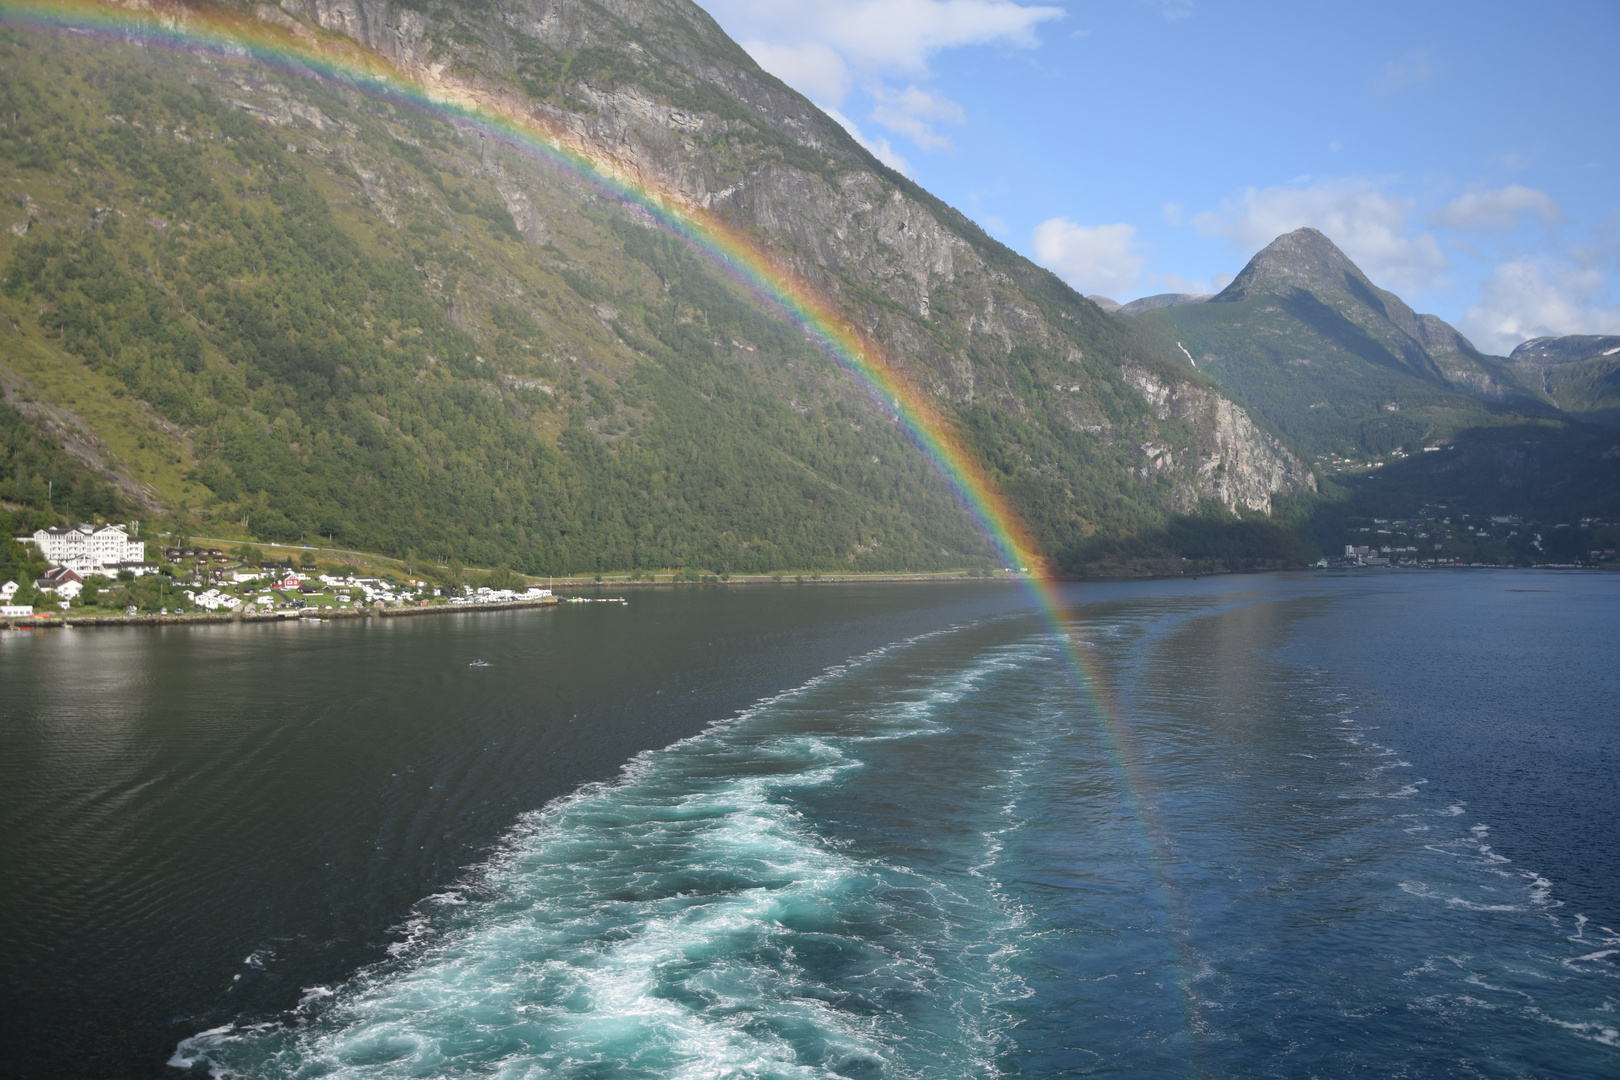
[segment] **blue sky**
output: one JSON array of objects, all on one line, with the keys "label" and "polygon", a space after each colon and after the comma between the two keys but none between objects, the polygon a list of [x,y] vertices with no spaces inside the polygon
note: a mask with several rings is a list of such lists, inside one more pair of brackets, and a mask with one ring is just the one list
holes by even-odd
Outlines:
[{"label": "blue sky", "polygon": [[710,0],[704,6],[757,60],[839,119],[885,159],[1081,290],[1125,300],[1165,291],[1214,291],[1274,236],[1306,224],[1324,230],[1379,284],[1456,325],[1488,352],[1505,353],[1523,339],[1544,334],[1620,333],[1620,95],[1614,75],[1620,3],[1288,3],[1199,0],[817,0]]}]

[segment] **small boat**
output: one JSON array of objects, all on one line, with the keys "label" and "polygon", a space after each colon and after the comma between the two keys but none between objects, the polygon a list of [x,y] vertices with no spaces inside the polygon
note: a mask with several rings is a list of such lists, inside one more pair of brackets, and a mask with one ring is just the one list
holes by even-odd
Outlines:
[{"label": "small boat", "polygon": [[486,668],[494,666],[489,662],[482,659],[476,659],[468,664],[468,668]]}]

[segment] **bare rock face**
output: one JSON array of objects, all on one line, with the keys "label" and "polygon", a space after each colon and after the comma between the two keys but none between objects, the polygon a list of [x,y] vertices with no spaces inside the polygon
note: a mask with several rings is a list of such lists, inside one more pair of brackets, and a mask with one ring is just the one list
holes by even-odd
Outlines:
[{"label": "bare rock face", "polygon": [[[1272,494],[1314,489],[1311,474],[1216,390],[1168,362],[1120,369],[1126,356],[1156,356],[1153,348],[1043,271],[987,237],[967,219],[874,160],[834,121],[760,69],[703,11],[684,0],[502,0],[421,10],[384,0],[282,0],[265,14],[350,37],[423,79],[523,111],[584,142],[635,182],[745,230],[870,337],[944,411],[989,406],[1023,423],[1091,434],[1144,484],[1169,484],[1164,508],[1182,512],[1211,497],[1233,510],[1267,512]],[[492,164],[512,216],[529,239],[543,244],[548,228],[529,193],[557,177],[508,158]],[[614,57],[611,67],[573,61],[587,55]],[[1056,462],[1034,462],[1032,469],[1062,470]]]},{"label": "bare rock face", "polygon": [[1199,443],[1207,448],[1193,466],[1185,488],[1178,491],[1184,512],[1191,512],[1199,498],[1214,498],[1235,513],[1250,512],[1271,513],[1271,497],[1278,493],[1298,493],[1317,490],[1314,476],[1277,439],[1261,431],[1238,404],[1208,388],[1169,380],[1142,368],[1126,367],[1122,373],[1148,402],[1157,420],[1188,425],[1200,433]]}]

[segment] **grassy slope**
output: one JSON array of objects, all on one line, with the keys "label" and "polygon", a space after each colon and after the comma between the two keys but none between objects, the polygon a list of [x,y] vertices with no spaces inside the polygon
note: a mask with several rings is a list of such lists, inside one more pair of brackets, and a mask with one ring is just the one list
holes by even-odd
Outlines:
[{"label": "grassy slope", "polygon": [[[69,355],[28,321],[0,320],[0,362],[8,370],[18,403],[42,402],[68,412],[95,436],[97,454],[106,465],[169,505],[199,505],[209,499],[209,491],[188,477],[194,467],[189,443],[166,430],[159,417],[140,403],[121,383],[89,368],[83,361]],[[56,471],[71,482],[76,468],[63,461]],[[15,317],[15,305],[0,299],[0,309]]]}]

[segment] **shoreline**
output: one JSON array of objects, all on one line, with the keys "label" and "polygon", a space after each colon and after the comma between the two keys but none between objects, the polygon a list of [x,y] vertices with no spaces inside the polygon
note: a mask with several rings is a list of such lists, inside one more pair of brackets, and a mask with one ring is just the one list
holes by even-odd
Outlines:
[{"label": "shoreline", "polygon": [[478,604],[441,604],[412,607],[355,609],[322,611],[307,608],[266,612],[195,613],[162,615],[158,614],[60,615],[43,613],[28,617],[0,619],[0,629],[87,628],[121,626],[179,626],[239,623],[312,622],[409,617],[437,614],[478,613],[493,611],[547,607],[564,603],[561,598],[552,596],[528,600],[502,601]]},{"label": "shoreline", "polygon": [[[32,616],[0,618],[0,630],[15,630],[145,626],[177,626],[239,623],[312,622],[477,613],[558,606],[569,601],[564,597],[555,595],[534,599],[461,604],[435,604],[411,607],[360,608],[325,610],[304,609],[263,612],[80,615],[39,613]],[[1027,582],[1025,576],[1005,573],[984,577],[961,572],[913,573],[775,577],[768,575],[746,575],[718,581],[634,580],[623,578],[586,579],[556,578],[550,587],[581,591],[607,588],[658,588],[780,585],[785,586],[815,585]],[[1543,564],[1526,567],[1475,563],[1426,566],[1348,567],[1273,567],[1244,570],[1208,570],[1195,573],[1124,574],[1066,579],[1071,584],[1106,583],[1224,576],[1254,573],[1346,571],[1573,570],[1599,571],[1615,568],[1574,564]]]},{"label": "shoreline", "polygon": [[725,579],[695,581],[653,577],[636,580],[626,577],[604,577],[597,581],[594,576],[571,576],[547,578],[549,588],[650,587],[697,586],[852,584],[873,582],[888,583],[972,582],[1025,580],[1024,575],[1000,573],[987,577],[974,575],[963,571],[932,572],[849,574],[829,574],[823,573],[774,576],[769,574],[733,575]]}]

